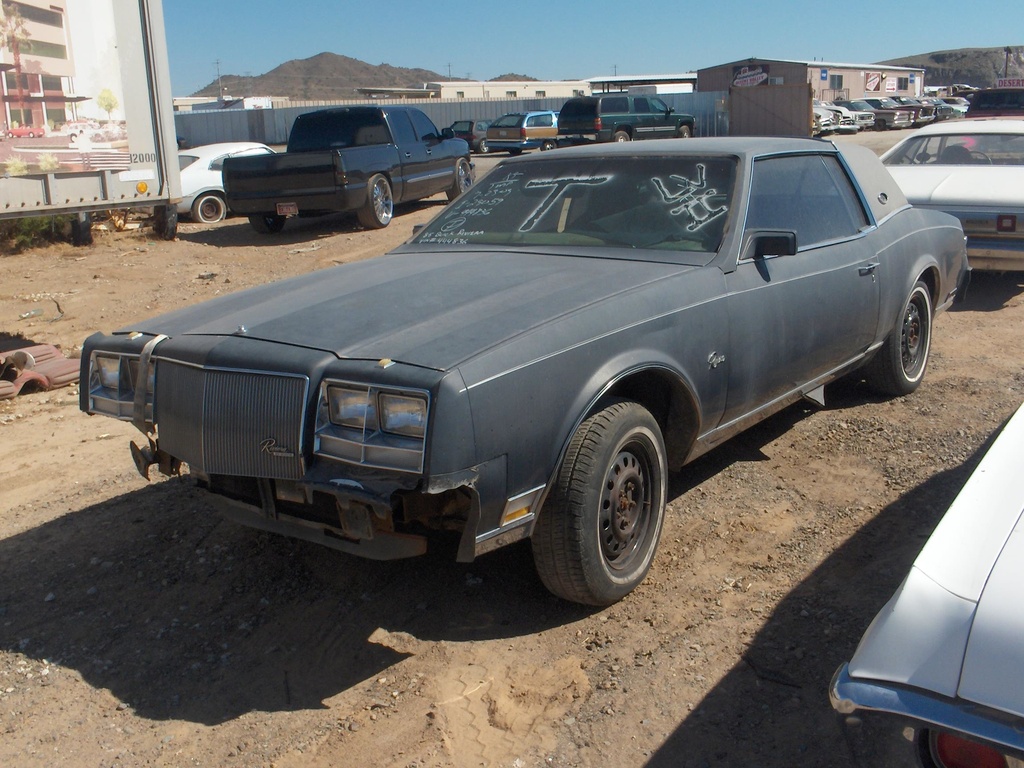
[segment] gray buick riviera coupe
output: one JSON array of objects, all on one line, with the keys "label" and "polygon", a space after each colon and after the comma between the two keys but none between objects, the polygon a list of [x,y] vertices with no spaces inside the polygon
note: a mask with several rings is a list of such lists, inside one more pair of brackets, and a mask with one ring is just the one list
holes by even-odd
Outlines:
[{"label": "gray buick riviera coupe", "polygon": [[962,293],[969,275],[961,223],[942,212],[913,209],[873,152],[820,140],[783,138],[712,138],[575,147],[503,161],[393,253],[213,299],[85,341],[82,357],[81,409],[133,422],[146,437],[132,451],[139,471],[188,472],[233,520],[373,559],[416,556],[447,535],[459,562],[529,537],[538,573],[549,590],[570,601],[604,606],[623,598],[645,578],[656,552],[667,503],[667,474],[800,397],[822,402],[824,385],[852,372],[887,394],[909,394],[920,384],[926,368],[934,316]]}]

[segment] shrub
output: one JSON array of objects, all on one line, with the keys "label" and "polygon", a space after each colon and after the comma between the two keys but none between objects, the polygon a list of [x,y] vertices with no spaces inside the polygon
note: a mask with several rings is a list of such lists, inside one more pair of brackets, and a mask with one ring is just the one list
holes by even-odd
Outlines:
[{"label": "shrub", "polygon": [[29,217],[5,220],[0,220],[0,254],[18,253],[27,249],[52,242],[69,242],[71,222],[76,217],[69,215],[56,215],[52,216]]},{"label": "shrub", "polygon": [[43,172],[52,172],[58,170],[60,166],[60,163],[56,155],[48,153],[39,156],[38,161],[39,169]]},{"label": "shrub", "polygon": [[7,161],[6,166],[6,173],[12,176],[22,176],[28,174],[28,166],[24,161],[14,158]]}]

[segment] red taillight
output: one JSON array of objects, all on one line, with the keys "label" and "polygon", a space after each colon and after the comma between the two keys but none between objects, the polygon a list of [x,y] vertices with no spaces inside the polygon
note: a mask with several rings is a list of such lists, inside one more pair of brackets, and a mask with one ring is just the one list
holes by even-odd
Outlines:
[{"label": "red taillight", "polygon": [[987,746],[976,743],[948,733],[938,733],[933,741],[934,756],[942,768],[1007,768],[1007,761],[998,751]]},{"label": "red taillight", "polygon": [[526,139],[527,135],[527,132],[525,126],[521,127],[520,128],[520,135],[521,139]]},{"label": "red taillight", "polygon": [[601,131],[602,127],[602,121],[600,117],[597,117],[594,122],[594,125],[595,131]]}]

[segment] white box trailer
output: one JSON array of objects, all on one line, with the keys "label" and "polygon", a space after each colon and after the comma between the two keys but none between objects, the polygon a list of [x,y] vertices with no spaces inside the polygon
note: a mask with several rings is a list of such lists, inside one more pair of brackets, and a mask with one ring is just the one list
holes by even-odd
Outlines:
[{"label": "white box trailer", "polygon": [[1,0],[0,15],[0,219],[57,214],[76,214],[75,241],[87,239],[90,213],[125,208],[153,209],[156,235],[169,239],[175,236],[177,221],[176,206],[181,194],[165,28],[160,0]]}]

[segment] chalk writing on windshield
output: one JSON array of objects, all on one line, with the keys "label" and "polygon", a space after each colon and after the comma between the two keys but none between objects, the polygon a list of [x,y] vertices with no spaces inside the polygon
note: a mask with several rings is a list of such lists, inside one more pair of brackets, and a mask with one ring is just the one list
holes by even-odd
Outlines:
[{"label": "chalk writing on windshield", "polygon": [[728,206],[713,207],[709,200],[718,194],[717,188],[707,188],[706,177],[706,168],[704,164],[696,163],[697,179],[694,180],[678,174],[669,175],[672,188],[661,179],[656,177],[651,179],[665,202],[674,207],[668,212],[672,215],[685,214],[690,220],[686,230],[693,232],[700,229],[710,222],[727,212]]},{"label": "chalk writing on windshield", "polygon": [[537,188],[550,188],[550,193],[519,228],[523,232],[531,230],[542,217],[551,209],[566,190],[572,187],[584,185],[598,185],[606,183],[610,177],[598,177],[563,178],[543,180],[531,180],[526,185],[526,189]]}]

